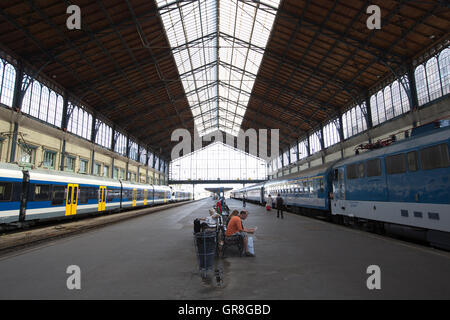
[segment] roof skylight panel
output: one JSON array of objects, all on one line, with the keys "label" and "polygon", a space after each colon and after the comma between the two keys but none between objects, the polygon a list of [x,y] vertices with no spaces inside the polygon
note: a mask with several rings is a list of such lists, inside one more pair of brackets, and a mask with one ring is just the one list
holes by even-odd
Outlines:
[{"label": "roof skylight panel", "polygon": [[[214,131],[218,128],[232,134],[238,133],[262,58],[263,52],[270,34],[279,0],[267,0],[260,2],[250,2],[239,0],[219,0],[179,1],[157,0],[157,4],[160,9],[160,13],[174,56],[190,106],[194,116],[194,121],[200,134]],[[217,17],[217,7],[221,16]],[[221,96],[225,100],[218,100]],[[219,43],[219,49],[215,46]]]},{"label": "roof skylight panel", "polygon": [[[221,34],[220,44],[224,46],[231,45],[231,48],[221,48],[219,54],[220,60],[225,62],[228,66],[220,65],[219,70],[220,80],[230,85],[227,86],[221,86],[219,90],[219,94],[224,96],[229,100],[235,101],[240,105],[244,105],[245,108],[238,108],[240,113],[245,113],[245,109],[248,103],[248,97],[242,92],[251,93],[257,72],[262,59],[262,53],[257,51],[262,48],[254,48],[253,43],[264,48],[267,42],[276,12],[267,12],[261,9],[266,9],[264,4],[248,3],[236,0],[237,1],[224,1],[220,2],[220,23],[219,30]],[[233,118],[234,123],[239,127],[242,121],[242,116]],[[272,5],[278,6],[278,3],[271,2]],[[235,116],[238,109],[234,108]],[[247,74],[245,71],[249,71],[252,75]],[[227,116],[228,120],[232,116]],[[222,79],[223,75],[227,78]],[[262,22],[257,19],[262,19]],[[234,69],[235,67],[241,70]]]}]

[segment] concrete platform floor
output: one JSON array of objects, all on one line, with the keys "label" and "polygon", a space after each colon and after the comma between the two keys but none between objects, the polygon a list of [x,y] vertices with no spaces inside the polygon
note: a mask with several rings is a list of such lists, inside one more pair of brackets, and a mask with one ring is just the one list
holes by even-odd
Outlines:
[{"label": "concrete platform floor", "polygon": [[[256,258],[239,257],[234,249],[230,249],[228,257],[218,262],[223,269],[223,287],[217,287],[213,282],[203,281],[199,275],[193,241],[193,220],[197,217],[207,217],[207,209],[213,206],[213,199],[207,199],[129,220],[5,255],[0,258],[0,299],[276,299],[450,299],[450,253],[339,226],[313,219],[287,213],[284,220],[277,219],[274,211],[267,213],[263,207],[247,204],[250,214],[244,226],[258,226],[255,241]],[[81,270],[81,290],[68,290],[66,284],[69,275],[65,271],[69,265],[78,265]],[[365,284],[369,276],[366,272],[369,265],[378,265],[381,270],[381,290],[369,290]],[[231,209],[241,209],[241,202],[226,199]]]}]

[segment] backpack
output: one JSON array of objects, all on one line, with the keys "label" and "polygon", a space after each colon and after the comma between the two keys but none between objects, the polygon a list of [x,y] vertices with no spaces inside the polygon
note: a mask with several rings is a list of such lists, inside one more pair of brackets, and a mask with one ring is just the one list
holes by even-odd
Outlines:
[{"label": "backpack", "polygon": [[199,219],[195,219],[194,222],[194,233],[197,233],[201,231],[201,224]]}]

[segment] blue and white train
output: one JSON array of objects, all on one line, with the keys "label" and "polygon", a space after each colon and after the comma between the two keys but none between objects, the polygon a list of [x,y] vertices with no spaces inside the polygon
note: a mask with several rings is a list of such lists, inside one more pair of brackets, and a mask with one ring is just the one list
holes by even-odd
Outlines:
[{"label": "blue and white train", "polygon": [[150,185],[72,173],[38,169],[24,170],[18,165],[3,163],[0,167],[0,227],[10,226],[14,224],[18,225],[24,222],[57,219],[76,215],[120,211],[124,209],[150,206],[172,202],[178,202],[192,199],[192,192],[173,191],[171,187],[158,185]]},{"label": "blue and white train", "polygon": [[287,207],[293,211],[320,214],[339,222],[350,220],[374,225],[385,230],[392,230],[405,234],[410,230],[420,235],[428,241],[438,246],[450,248],[450,159],[449,155],[450,131],[449,120],[435,122],[413,129],[410,137],[381,148],[372,150],[316,168],[302,171],[298,177],[284,180],[276,180],[232,191],[232,198],[241,199],[245,195],[248,200],[262,204],[266,202],[270,193],[274,202],[278,193],[282,196]]}]

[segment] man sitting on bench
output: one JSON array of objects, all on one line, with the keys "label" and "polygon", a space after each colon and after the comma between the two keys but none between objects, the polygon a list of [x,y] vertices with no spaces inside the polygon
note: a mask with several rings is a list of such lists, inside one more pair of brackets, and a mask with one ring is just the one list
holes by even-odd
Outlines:
[{"label": "man sitting on bench", "polygon": [[241,211],[240,215],[233,216],[228,223],[227,229],[226,232],[226,236],[229,237],[235,235],[237,235],[241,237],[243,241],[245,251],[245,255],[249,257],[253,257],[254,255],[249,252],[248,249],[248,238],[247,233],[253,233],[255,230],[252,228],[248,229],[243,227],[242,219],[243,220],[245,220],[248,216],[248,211],[244,210],[242,211]]}]

